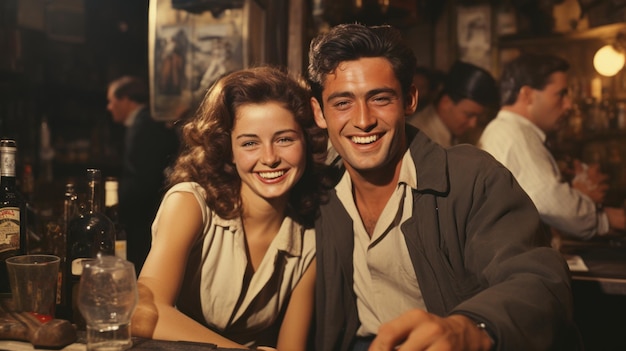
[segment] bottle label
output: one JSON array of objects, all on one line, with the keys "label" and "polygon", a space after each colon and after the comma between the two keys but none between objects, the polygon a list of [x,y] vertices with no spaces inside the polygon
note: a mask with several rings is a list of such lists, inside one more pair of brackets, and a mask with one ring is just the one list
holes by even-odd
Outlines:
[{"label": "bottle label", "polygon": [[116,240],[115,245],[115,255],[121,258],[126,260],[127,258],[127,241],[125,240]]},{"label": "bottle label", "polygon": [[76,276],[80,276],[81,275],[83,270],[83,266],[86,261],[91,261],[94,259],[90,258],[77,258],[71,261],[71,271],[72,275]]},{"label": "bottle label", "polygon": [[17,207],[4,207],[0,209],[0,253],[11,251],[18,251],[20,248],[20,209]]},{"label": "bottle label", "polygon": [[15,177],[15,153],[14,149],[4,148],[3,152],[0,155],[0,176],[11,177]]}]

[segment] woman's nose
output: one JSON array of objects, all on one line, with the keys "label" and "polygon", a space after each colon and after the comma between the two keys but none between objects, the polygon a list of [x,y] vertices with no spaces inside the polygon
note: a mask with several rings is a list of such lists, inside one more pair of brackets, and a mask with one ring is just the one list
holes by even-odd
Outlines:
[{"label": "woman's nose", "polygon": [[274,148],[270,146],[271,147],[264,147],[263,155],[261,160],[263,164],[272,168],[277,167],[280,163],[280,158],[276,152],[275,152]]}]

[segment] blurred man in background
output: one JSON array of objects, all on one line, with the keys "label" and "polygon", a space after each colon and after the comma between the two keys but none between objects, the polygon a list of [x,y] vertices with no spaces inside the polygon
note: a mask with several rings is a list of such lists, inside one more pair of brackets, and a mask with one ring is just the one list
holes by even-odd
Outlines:
[{"label": "blurred man in background", "polygon": [[127,259],[135,264],[136,272],[140,272],[144,261],[149,251],[151,240],[151,225],[164,191],[165,171],[169,164],[176,156],[179,145],[178,137],[174,129],[168,127],[165,123],[156,121],[151,117],[148,104],[149,92],[144,82],[137,77],[125,76],[110,82],[107,95],[108,103],[107,108],[112,115],[114,122],[125,125],[126,129],[122,171],[119,183],[119,220],[126,229],[127,235]]},{"label": "blurred man in background", "polygon": [[458,143],[468,132],[476,127],[480,120],[485,120],[490,107],[498,104],[498,94],[496,82],[489,72],[475,65],[461,61],[457,61],[447,74],[440,94],[432,103],[418,113],[406,118],[409,123],[419,128],[433,140],[444,147],[449,147]]}]

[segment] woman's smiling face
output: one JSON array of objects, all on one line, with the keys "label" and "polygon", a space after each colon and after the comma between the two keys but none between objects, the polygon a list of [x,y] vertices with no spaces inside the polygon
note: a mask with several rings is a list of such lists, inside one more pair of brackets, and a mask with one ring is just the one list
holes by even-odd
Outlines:
[{"label": "woman's smiling face", "polygon": [[242,181],[241,197],[256,196],[267,200],[281,198],[287,201],[289,192],[302,176],[306,165],[306,144],[303,131],[292,113],[277,102],[270,102],[259,104],[247,104],[237,107],[232,137],[233,162]]}]

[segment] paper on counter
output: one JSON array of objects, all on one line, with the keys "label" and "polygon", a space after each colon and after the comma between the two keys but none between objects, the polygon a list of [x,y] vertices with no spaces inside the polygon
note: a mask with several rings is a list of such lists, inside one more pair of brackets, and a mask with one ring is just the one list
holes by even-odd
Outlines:
[{"label": "paper on counter", "polygon": [[577,255],[566,255],[565,257],[570,270],[570,271],[577,272],[588,272],[589,270],[585,263],[581,257]]}]

